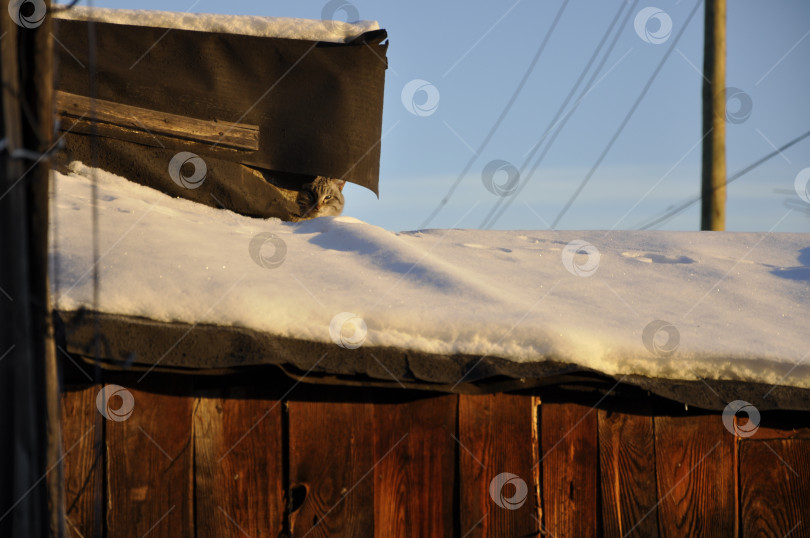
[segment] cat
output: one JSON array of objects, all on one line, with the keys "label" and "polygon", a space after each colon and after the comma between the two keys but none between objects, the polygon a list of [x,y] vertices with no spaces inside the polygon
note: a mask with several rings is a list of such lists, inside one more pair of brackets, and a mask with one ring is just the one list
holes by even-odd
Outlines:
[{"label": "cat", "polygon": [[318,176],[313,181],[302,186],[297,198],[297,203],[299,207],[299,218],[307,219],[325,216],[340,216],[344,206],[344,199],[342,191],[345,184],[345,180],[334,179]]}]

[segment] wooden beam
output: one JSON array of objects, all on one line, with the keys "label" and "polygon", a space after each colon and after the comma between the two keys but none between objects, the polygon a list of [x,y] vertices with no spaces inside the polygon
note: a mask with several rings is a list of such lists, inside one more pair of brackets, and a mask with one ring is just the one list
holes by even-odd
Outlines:
[{"label": "wooden beam", "polygon": [[703,130],[701,230],[725,231],[726,175],[725,134],[726,103],[725,86],[726,31],[725,27],[726,13],[726,0],[705,0],[704,60],[703,101]]},{"label": "wooden beam", "polygon": [[61,119],[60,128],[65,131],[87,134],[97,133],[101,136],[134,142],[145,145],[159,147],[176,146],[178,142],[188,141],[207,145],[216,148],[246,151],[259,151],[259,126],[217,120],[209,121],[97,99],[60,91],[56,91],[57,112]]},{"label": "wooden beam", "polygon": [[[10,16],[15,9],[23,11],[23,3],[12,5],[7,0],[0,3],[0,70],[2,81],[2,117],[0,121],[0,135],[5,147],[0,153],[0,248],[5,260],[0,266],[0,300],[4,314],[0,324],[0,401],[0,429],[6,437],[0,446],[0,535],[29,536],[64,536],[59,399],[47,279],[49,152],[52,138],[52,30],[50,16],[26,28]],[[49,10],[50,1],[40,3]]]}]

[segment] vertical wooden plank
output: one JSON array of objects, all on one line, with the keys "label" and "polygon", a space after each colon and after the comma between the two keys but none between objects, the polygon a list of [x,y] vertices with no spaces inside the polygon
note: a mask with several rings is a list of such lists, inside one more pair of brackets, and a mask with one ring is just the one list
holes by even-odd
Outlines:
[{"label": "vertical wooden plank", "polygon": [[291,516],[292,536],[355,536],[365,538],[374,534],[374,483],[372,469],[375,463],[373,438],[374,422],[374,407],[369,403],[317,401],[290,401],[289,406],[290,488],[305,493],[303,503]]},{"label": "vertical wooden plank", "polygon": [[458,446],[451,435],[456,433],[457,395],[444,395],[400,403],[375,405],[375,428],[374,505],[375,537],[449,536],[460,535],[454,524],[454,497],[456,485],[455,468]]},{"label": "vertical wooden plank", "polygon": [[598,410],[598,429],[603,532],[605,537],[629,537],[650,538],[658,536],[657,497],[655,467],[655,441],[652,417],[628,414],[616,411]]},{"label": "vertical wooden plank", "polygon": [[743,536],[784,537],[810,537],[810,479],[810,441],[801,439],[769,441],[753,441],[745,438],[740,444],[741,519]]},{"label": "vertical wooden plank", "polygon": [[[460,529],[462,534],[469,537],[484,536],[535,536],[539,529],[537,488],[534,467],[537,457],[533,441],[533,398],[526,395],[493,394],[489,395],[459,395],[458,423],[460,502]],[[495,478],[503,473],[510,473],[516,477]],[[491,496],[490,490],[495,479],[495,500]]]},{"label": "vertical wooden plank", "polygon": [[598,481],[597,411],[591,407],[575,403],[544,402],[540,407],[541,417],[541,456],[543,479],[543,496],[545,531],[558,538],[569,537],[594,536],[599,535]]},{"label": "vertical wooden plank", "polygon": [[194,463],[196,514],[196,534],[199,538],[229,536],[278,536],[283,529],[284,515],[282,413],[284,404],[277,400],[261,397],[261,390],[240,387],[199,391],[194,412]]},{"label": "vertical wooden plank", "polygon": [[[133,396],[134,408],[130,417],[122,421],[106,420],[108,496],[108,536],[142,536],[148,533],[149,538],[187,536],[193,536],[192,467],[192,412],[191,381],[187,378],[162,379],[158,374],[151,374],[139,385],[136,376],[122,376],[123,381],[117,381]],[[113,396],[110,403],[112,409],[118,409],[122,404]],[[146,387],[157,392],[146,392]]]},{"label": "vertical wooden plank", "polygon": [[0,264],[1,314],[0,337],[0,427],[3,436],[0,449],[0,534],[35,537],[64,534],[63,516],[63,477],[59,462],[59,392],[49,307],[48,270],[48,195],[50,162],[40,157],[32,164],[14,153],[20,149],[37,154],[48,151],[53,136],[51,102],[53,83],[53,39],[51,18],[46,16],[37,30],[20,23],[40,7],[48,10],[51,2],[3,2],[1,6],[0,38],[0,138],[4,144],[0,159],[0,249],[3,258]]},{"label": "vertical wooden plank", "polygon": [[664,416],[655,418],[655,450],[659,503],[658,511],[660,532],[662,536],[735,536],[736,530],[734,435],[726,430],[719,415],[689,415],[680,417]]},{"label": "vertical wooden plank", "polygon": [[103,451],[103,418],[96,408],[95,401],[96,395],[100,387],[96,385],[64,391],[61,404],[63,446],[65,451],[63,459],[65,491],[66,534],[70,537],[80,537],[101,536],[103,532]]}]

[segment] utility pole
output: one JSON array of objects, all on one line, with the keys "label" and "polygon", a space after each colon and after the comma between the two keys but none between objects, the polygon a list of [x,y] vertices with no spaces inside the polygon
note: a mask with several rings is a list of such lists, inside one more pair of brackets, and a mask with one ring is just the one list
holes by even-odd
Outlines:
[{"label": "utility pole", "polygon": [[705,0],[704,54],[702,104],[702,126],[703,130],[701,230],[725,230],[726,180],[725,131],[726,113],[725,77],[726,69],[726,0]]},{"label": "utility pole", "polygon": [[52,33],[49,0],[14,1],[0,0],[0,75],[2,82],[0,99],[0,246],[0,414],[0,536],[60,537],[65,535],[61,460],[59,456],[61,443],[58,381],[48,285],[48,192],[50,172],[49,152],[53,149],[52,60]]}]

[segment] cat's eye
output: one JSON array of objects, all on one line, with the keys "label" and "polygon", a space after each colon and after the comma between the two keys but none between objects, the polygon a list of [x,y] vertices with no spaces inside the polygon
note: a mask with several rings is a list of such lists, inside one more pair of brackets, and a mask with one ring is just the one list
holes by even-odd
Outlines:
[{"label": "cat's eye", "polygon": [[332,198],[332,195],[328,195],[323,199],[328,200]]}]

